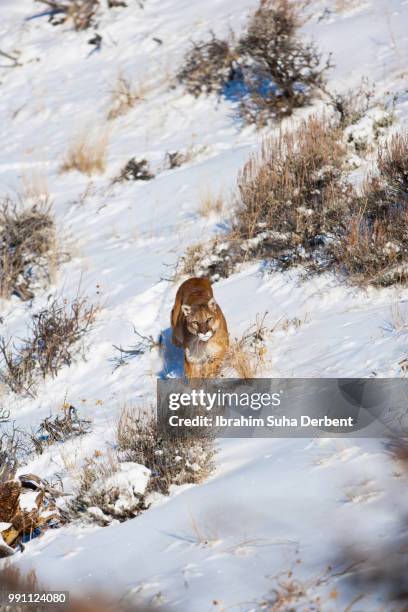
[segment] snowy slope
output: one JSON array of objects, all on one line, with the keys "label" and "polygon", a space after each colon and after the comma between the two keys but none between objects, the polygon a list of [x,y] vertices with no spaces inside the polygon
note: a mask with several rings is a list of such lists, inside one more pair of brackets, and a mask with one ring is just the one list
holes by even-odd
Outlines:
[{"label": "snowy slope", "polygon": [[[103,12],[99,30],[103,37],[102,50],[92,53],[89,32],[74,32],[67,26],[52,27],[45,18],[26,19],[40,10],[32,0],[2,0],[0,8],[0,49],[18,53],[22,67],[10,68],[0,56],[0,194],[16,197],[27,182],[47,183],[63,246],[72,258],[60,267],[55,285],[28,305],[15,298],[1,304],[2,335],[23,336],[31,313],[44,305],[50,293],[73,298],[79,289],[101,308],[94,328],[87,337],[87,359],[62,370],[55,380],[46,380],[35,400],[3,395],[2,402],[18,425],[29,430],[68,401],[94,420],[92,434],[51,449],[23,468],[48,478],[59,472],[69,488],[72,484],[66,458],[78,468],[83,458],[111,441],[118,412],[125,402],[149,406],[154,400],[156,376],[180,373],[180,356],[173,350],[166,359],[154,349],[114,371],[112,344],[128,347],[135,343],[134,330],[157,338],[168,330],[170,309],[177,286],[171,280],[175,265],[187,246],[222,229],[222,218],[203,218],[198,211],[202,192],[231,194],[238,170],[261,142],[262,134],[234,122],[230,103],[210,97],[194,99],[170,84],[190,40],[205,37],[210,29],[219,33],[242,28],[248,11],[256,6],[255,1],[146,0],[144,10],[129,0],[129,7]],[[139,589],[141,598],[166,603],[169,609],[193,612],[214,609],[252,610],[276,586],[272,576],[293,566],[301,580],[316,580],[333,560],[333,552],[350,534],[350,524],[362,540],[372,543],[392,533],[401,481],[393,476],[394,466],[380,441],[232,440],[220,442],[216,473],[204,485],[181,488],[134,520],[107,528],[69,527],[50,532],[28,544],[25,553],[14,560],[26,569],[34,565],[40,579],[52,586],[86,590],[97,585],[119,594]],[[305,281],[299,270],[271,274],[255,263],[216,285],[214,291],[226,315],[232,335],[237,336],[266,311],[270,332],[265,376],[402,376],[399,362],[407,355],[408,289],[366,290],[346,286],[340,278],[327,274]],[[396,120],[390,131],[400,129],[408,122],[408,33],[408,1],[398,0],[339,2],[321,0],[311,3],[312,20],[304,27],[325,54],[332,52],[335,67],[330,74],[330,86],[345,91],[366,76],[377,83],[377,92],[397,93]],[[105,175],[90,178],[78,173],[60,174],[59,166],[72,138],[84,129],[108,134],[108,167]],[[155,171],[161,169],[166,152],[190,149],[197,153],[181,168],[160,171],[154,181],[111,185],[111,181],[130,157],[147,158]],[[144,97],[129,113],[111,122],[106,121],[112,88],[120,72],[145,88]],[[323,609],[343,610],[355,596],[337,577],[315,591],[324,598],[336,587],[339,597],[328,599]],[[379,610],[381,592],[365,598],[359,610]],[[300,325],[278,325],[297,318]]]}]

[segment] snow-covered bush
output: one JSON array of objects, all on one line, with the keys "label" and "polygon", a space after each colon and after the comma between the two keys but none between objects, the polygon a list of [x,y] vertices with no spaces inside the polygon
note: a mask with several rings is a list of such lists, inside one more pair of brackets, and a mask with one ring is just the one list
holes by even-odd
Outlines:
[{"label": "snow-covered bush", "polygon": [[226,234],[204,246],[191,247],[181,264],[181,271],[210,276],[213,280],[230,275],[239,263],[263,258],[280,267],[301,263],[312,265],[317,257],[328,265],[332,258],[324,247],[330,242],[340,239],[343,234],[355,192],[345,179],[343,170],[346,148],[342,141],[342,131],[324,119],[312,117],[301,123],[295,131],[284,131],[277,137],[265,140],[260,152],[251,157],[239,174],[234,217]]},{"label": "snow-covered bush", "polygon": [[0,297],[8,299],[13,293],[25,301],[34,297],[34,291],[49,283],[58,260],[55,224],[49,206],[41,202],[35,204],[29,208],[21,210],[10,200],[6,198],[0,205]]},{"label": "snow-covered bush", "polygon": [[122,412],[117,426],[117,442],[114,450],[103,454],[99,452],[86,460],[80,475],[78,491],[68,507],[71,517],[89,520],[106,526],[114,520],[123,521],[135,516],[147,508],[153,500],[155,495],[169,495],[171,485],[201,482],[211,472],[214,452],[213,442],[210,434],[206,435],[192,433],[179,439],[167,435],[157,422],[156,417],[138,410],[125,407]]},{"label": "snow-covered bush", "polygon": [[363,78],[359,86],[353,89],[350,89],[344,92],[328,92],[329,102],[333,109],[338,113],[340,125],[343,129],[359,122],[373,106],[375,97],[375,86],[370,84],[368,80]]},{"label": "snow-covered bush", "polygon": [[209,432],[208,436],[192,431],[186,436],[178,438],[166,434],[157,422],[156,417],[130,408],[125,408],[122,413],[118,424],[117,437],[118,452],[121,460],[136,462],[145,466],[151,471],[151,477],[148,488],[150,492],[156,492],[168,494],[170,486],[174,484],[178,485],[201,482],[211,471],[214,452],[213,441]]},{"label": "snow-covered bush", "polygon": [[221,93],[224,85],[233,75],[235,54],[234,47],[234,40],[220,39],[213,34],[210,40],[193,43],[191,48],[186,55],[184,63],[177,75],[179,82],[183,83],[187,92],[197,97],[201,94]]},{"label": "snow-covered bush", "polygon": [[325,72],[330,66],[330,59],[322,67],[320,54],[313,42],[305,42],[297,34],[303,20],[301,15],[302,5],[288,0],[261,0],[259,7],[251,16],[245,32],[239,41],[238,50],[241,60],[244,83],[248,93],[241,98],[239,113],[246,122],[264,125],[268,119],[291,115],[294,109],[307,105],[315,94],[323,85]]},{"label": "snow-covered bush", "polygon": [[72,518],[83,518],[104,525],[109,524],[113,519],[123,521],[135,516],[146,507],[144,501],[146,490],[150,477],[150,470],[141,464],[129,462],[119,462],[116,456],[112,453],[97,453],[92,457],[88,458],[85,462],[81,474],[77,493],[69,505],[69,513]]},{"label": "snow-covered bush", "polygon": [[178,79],[192,95],[216,93],[238,102],[238,114],[243,121],[261,126],[266,124],[268,120],[291,115],[294,109],[307,105],[315,94],[324,84],[326,71],[330,66],[329,60],[321,66],[321,56],[313,42],[303,42],[298,35],[298,30],[302,23],[302,8],[289,0],[261,0],[258,9],[250,15],[246,28],[239,39],[231,32],[228,39],[220,39],[213,34],[211,40],[194,43],[185,58],[184,64],[177,74]]},{"label": "snow-covered bush", "polygon": [[408,134],[396,135],[380,147],[377,159],[377,171],[371,174],[365,182],[361,197],[355,200],[353,216],[348,224],[344,239],[333,248],[338,261],[355,279],[386,285],[408,279]]},{"label": "snow-covered bush", "polygon": [[71,365],[80,349],[76,344],[90,328],[95,318],[96,310],[92,305],[88,306],[86,299],[75,299],[68,305],[65,300],[61,302],[55,298],[48,306],[32,316],[30,334],[28,338],[24,339],[18,347],[13,345],[10,339],[0,338],[0,356],[1,362],[0,381],[12,391],[19,394],[35,396],[36,389],[39,378],[44,378],[48,375],[55,377],[61,367]]}]

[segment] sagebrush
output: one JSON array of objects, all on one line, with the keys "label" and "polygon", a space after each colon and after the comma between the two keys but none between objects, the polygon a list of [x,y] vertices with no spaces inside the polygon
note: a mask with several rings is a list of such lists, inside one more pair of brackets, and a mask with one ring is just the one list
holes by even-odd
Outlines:
[{"label": "sagebrush", "polygon": [[55,377],[62,366],[69,366],[81,352],[81,347],[76,344],[90,328],[96,315],[96,309],[83,298],[76,299],[69,303],[65,300],[53,299],[49,305],[32,316],[29,336],[20,342],[18,346],[10,339],[0,338],[0,356],[1,360],[0,381],[15,393],[35,396],[38,380],[49,375]]},{"label": "sagebrush", "polygon": [[344,233],[352,201],[354,197],[354,190],[345,178],[343,170],[346,148],[342,141],[342,133],[339,127],[325,119],[312,116],[308,120],[302,121],[294,131],[282,130],[279,136],[265,139],[259,153],[252,156],[239,173],[235,198],[234,214],[225,233],[205,246],[191,247],[182,262],[181,269],[183,273],[190,272],[209,275],[213,279],[229,276],[239,263],[264,258],[282,267],[299,263],[313,265],[317,258],[328,265],[333,262],[333,256],[324,246],[330,242],[340,240]]},{"label": "sagebrush", "polygon": [[52,280],[58,261],[58,253],[55,223],[50,206],[45,203],[37,204],[25,209],[18,206],[7,197],[0,203],[0,297],[8,299],[14,294],[25,300],[33,298],[36,289],[42,288]]},{"label": "sagebrush", "polygon": [[361,196],[355,200],[353,210],[343,240],[333,247],[338,263],[350,276],[359,281],[367,281],[382,285],[388,285],[408,279],[408,233],[407,229],[408,213],[408,134],[397,134],[380,146],[375,170],[369,174],[363,185]]},{"label": "sagebrush", "polygon": [[302,40],[299,35],[299,29],[304,20],[303,11],[304,3],[295,3],[288,0],[261,0],[258,8],[250,15],[244,32],[239,37],[231,31],[227,38],[219,38],[212,34],[210,40],[195,43],[185,56],[184,64],[178,72],[177,78],[193,96],[213,93],[222,94],[238,103],[237,110],[239,117],[245,122],[263,126],[271,119],[278,119],[292,114],[294,109],[307,105],[324,85],[326,72],[330,67],[330,57],[322,64],[322,58],[314,43]]},{"label": "sagebrush", "polygon": [[[124,407],[118,423],[115,450],[105,453],[99,453],[87,459],[80,474],[78,491],[70,505],[70,513],[74,518],[85,517],[106,526],[113,518],[122,521],[137,515],[149,506],[153,495],[161,494],[168,495],[172,485],[201,482],[213,470],[213,457],[215,451],[211,434],[206,432],[198,434],[192,431],[178,439],[166,433],[158,422],[155,415],[134,408]],[[125,475],[135,469],[145,479],[141,486],[137,484],[137,478],[133,478],[131,483]]]}]

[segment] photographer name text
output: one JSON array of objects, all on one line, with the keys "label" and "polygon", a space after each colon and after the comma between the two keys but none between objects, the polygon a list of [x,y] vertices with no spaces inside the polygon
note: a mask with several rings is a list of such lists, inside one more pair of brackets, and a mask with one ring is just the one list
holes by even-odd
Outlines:
[{"label": "photographer name text", "polygon": [[171,415],[168,420],[170,427],[270,427],[287,427],[291,428],[306,427],[354,427],[355,423],[353,417],[333,418],[326,415],[318,418],[307,415],[302,415],[299,417],[292,417],[268,415],[266,418],[262,417],[243,416],[235,417],[227,417],[220,415],[213,416],[207,415],[199,415],[192,417],[180,417],[177,415]]}]

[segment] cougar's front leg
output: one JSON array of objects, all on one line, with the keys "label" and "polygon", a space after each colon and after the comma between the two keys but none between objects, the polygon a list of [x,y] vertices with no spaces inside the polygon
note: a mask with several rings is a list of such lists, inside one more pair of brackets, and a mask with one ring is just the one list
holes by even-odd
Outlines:
[{"label": "cougar's front leg", "polygon": [[190,379],[197,378],[202,378],[202,369],[200,364],[196,364],[190,363],[185,357],[184,362],[184,368],[185,376]]},{"label": "cougar's front leg", "polygon": [[203,366],[203,377],[206,378],[216,378],[219,373],[222,364],[221,360],[215,357],[216,358],[212,358],[206,362]]}]

